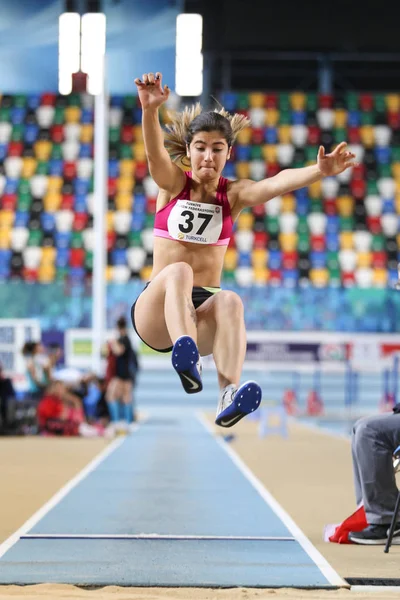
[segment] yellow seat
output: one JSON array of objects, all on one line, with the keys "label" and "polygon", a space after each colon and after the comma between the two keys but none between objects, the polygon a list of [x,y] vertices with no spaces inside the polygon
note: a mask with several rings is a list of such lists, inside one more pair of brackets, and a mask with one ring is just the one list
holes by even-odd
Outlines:
[{"label": "yellow seat", "polygon": [[265,120],[266,126],[270,127],[274,127],[277,125],[279,118],[279,114],[280,114],[278,110],[274,108],[267,108],[265,112]]},{"label": "yellow seat", "polygon": [[146,160],[146,156],[145,147],[143,142],[137,142],[132,145],[133,157],[138,161],[144,161]]},{"label": "yellow seat", "polygon": [[140,271],[140,277],[142,281],[149,281],[150,278],[152,273],[152,268],[149,264],[148,266],[144,266]]},{"label": "yellow seat", "polygon": [[11,234],[11,229],[5,228],[0,228],[0,249],[8,249],[10,248]]},{"label": "yellow seat", "polygon": [[81,143],[91,143],[93,140],[93,130],[94,132],[93,124],[89,123],[85,124],[82,124],[80,131],[80,139]]},{"label": "yellow seat", "polygon": [[35,173],[36,172],[37,160],[33,157],[24,157],[23,160],[23,164],[21,173],[21,177],[27,179],[31,178]]},{"label": "yellow seat", "polygon": [[38,275],[38,281],[41,283],[50,283],[54,281],[56,272],[55,266],[51,264],[43,264],[43,263],[39,266]]},{"label": "yellow seat", "polygon": [[132,193],[132,192],[134,185],[134,180],[132,177],[124,176],[120,176],[117,180],[117,192],[120,193]]},{"label": "yellow seat", "polygon": [[297,248],[298,236],[296,232],[293,232],[289,233],[280,233],[279,236],[279,240],[282,251],[289,252],[296,250]]},{"label": "yellow seat", "polygon": [[226,271],[230,271],[230,272],[235,270],[237,265],[237,253],[236,249],[232,248],[228,248],[225,254],[224,259],[224,268]]},{"label": "yellow seat", "polygon": [[399,246],[400,248],[400,234],[397,234],[396,239],[398,248]]},{"label": "yellow seat", "polygon": [[362,143],[365,147],[370,148],[375,145],[375,138],[374,131],[373,127],[369,125],[365,125],[360,127],[360,136]]},{"label": "yellow seat", "polygon": [[53,265],[55,261],[56,255],[56,249],[53,247],[43,247],[42,250],[41,261],[41,265]]},{"label": "yellow seat", "polygon": [[354,200],[351,196],[347,196],[343,195],[345,196],[339,196],[336,203],[337,205],[339,215],[344,217],[348,217],[352,215],[353,214],[354,204]]},{"label": "yellow seat", "polygon": [[108,264],[105,268],[104,277],[105,275],[105,281],[108,283],[112,281],[113,277],[113,266],[109,265]]},{"label": "yellow seat", "polygon": [[347,120],[348,114],[346,110],[342,109],[336,109],[334,114],[335,122],[334,120],[335,126],[334,124],[335,128],[345,128],[347,125]]},{"label": "yellow seat", "polygon": [[63,178],[60,176],[50,175],[48,178],[48,184],[47,191],[50,192],[60,192],[63,184]]},{"label": "yellow seat", "polygon": [[67,106],[64,112],[65,120],[66,123],[80,123],[81,117],[81,111],[80,107],[74,106]]},{"label": "yellow seat", "polygon": [[245,127],[243,130],[238,133],[237,138],[237,143],[244,145],[248,145],[251,142],[252,130],[250,127]]},{"label": "yellow seat", "polygon": [[292,109],[295,111],[303,111],[305,108],[306,101],[306,97],[304,93],[300,92],[295,92],[290,95],[290,100]]},{"label": "yellow seat", "polygon": [[322,191],[321,181],[317,181],[308,186],[310,198],[315,199],[320,198],[321,196],[321,189]]},{"label": "yellow seat", "polygon": [[43,199],[43,203],[44,209],[47,212],[53,213],[59,210],[62,201],[62,197],[60,191],[50,191],[46,193]]},{"label": "yellow seat", "polygon": [[343,249],[353,249],[354,245],[353,240],[353,232],[349,231],[343,231],[342,233],[341,231],[339,235],[340,239],[340,248]]},{"label": "yellow seat", "polygon": [[134,172],[136,164],[134,160],[132,159],[121,159],[119,162],[119,171],[121,176],[129,176],[133,177]]},{"label": "yellow seat", "polygon": [[134,126],[134,139],[137,143],[139,142],[143,142],[143,134],[142,127],[140,124]]},{"label": "yellow seat", "polygon": [[398,162],[394,163],[392,163],[392,174],[394,179],[398,181],[400,180],[400,163]]},{"label": "yellow seat", "polygon": [[48,140],[40,140],[34,143],[34,149],[35,157],[40,161],[47,161],[49,160],[52,148],[52,142]]},{"label": "yellow seat", "polygon": [[371,252],[358,252],[357,255],[357,267],[360,268],[367,268],[371,266],[372,259],[372,255]]},{"label": "yellow seat", "polygon": [[0,228],[4,228],[8,229],[12,227],[13,223],[14,223],[15,215],[14,211],[10,210],[0,210]]},{"label": "yellow seat", "polygon": [[373,283],[374,287],[385,287],[387,286],[388,274],[386,269],[380,268],[375,268],[377,269],[373,269]]},{"label": "yellow seat", "polygon": [[400,180],[395,180],[395,196],[399,195],[400,193]]},{"label": "yellow seat", "polygon": [[329,273],[327,269],[321,268],[312,268],[309,273],[310,279],[313,284],[317,287],[326,287],[329,281]]},{"label": "yellow seat", "polygon": [[236,174],[239,179],[248,179],[250,176],[250,166],[249,162],[236,162],[235,166],[236,168]]},{"label": "yellow seat", "polygon": [[116,210],[121,211],[128,211],[130,212],[132,210],[133,200],[132,194],[128,192],[120,192],[116,194],[115,198],[115,202]]},{"label": "yellow seat", "polygon": [[268,164],[273,164],[277,162],[277,150],[276,145],[263,144],[262,148],[262,152],[264,160],[266,160]]},{"label": "yellow seat", "polygon": [[256,267],[253,269],[254,277],[254,283],[257,285],[264,285],[268,282],[269,273],[268,269],[264,266],[265,267]]},{"label": "yellow seat", "polygon": [[287,144],[291,143],[291,126],[289,125],[282,125],[278,127],[278,138],[280,143],[283,144]]},{"label": "yellow seat", "polygon": [[259,92],[254,92],[249,94],[249,106],[252,108],[263,108],[265,103],[265,95]]},{"label": "yellow seat", "polygon": [[388,94],[386,97],[386,101],[387,107],[390,112],[396,112],[400,111],[400,95],[398,94]]},{"label": "yellow seat", "polygon": [[284,213],[295,213],[296,211],[296,203],[295,196],[292,194],[286,194],[282,196],[281,207],[281,212]]},{"label": "yellow seat", "polygon": [[114,231],[114,212],[112,211],[107,211],[106,214],[106,230],[109,231]]},{"label": "yellow seat", "polygon": [[252,230],[254,222],[254,216],[252,213],[248,212],[244,212],[239,215],[237,222],[237,226],[238,230]]},{"label": "yellow seat", "polygon": [[252,255],[252,264],[254,269],[264,268],[265,270],[267,263],[267,259],[268,255],[267,250],[266,250],[262,248],[257,248],[253,250]]},{"label": "yellow seat", "polygon": [[400,214],[400,194],[396,194],[395,199],[395,205],[397,214]]}]

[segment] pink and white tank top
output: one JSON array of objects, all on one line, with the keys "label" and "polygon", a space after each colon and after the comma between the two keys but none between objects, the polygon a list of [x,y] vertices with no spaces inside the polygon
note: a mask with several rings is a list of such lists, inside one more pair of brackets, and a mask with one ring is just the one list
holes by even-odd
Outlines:
[{"label": "pink and white tank top", "polygon": [[186,183],[184,189],[164,207],[155,213],[154,236],[177,240],[178,241],[211,245],[228,245],[232,232],[233,224],[230,206],[227,196],[227,178],[220,177],[216,194],[216,204],[194,202],[190,200],[190,195],[192,176],[192,172],[186,172]]}]

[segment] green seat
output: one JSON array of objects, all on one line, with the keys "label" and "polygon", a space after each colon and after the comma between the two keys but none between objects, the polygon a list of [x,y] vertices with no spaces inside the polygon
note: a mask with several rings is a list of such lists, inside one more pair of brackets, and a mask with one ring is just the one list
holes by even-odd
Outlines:
[{"label": "green seat", "polygon": [[137,102],[136,96],[130,95],[125,95],[123,101],[123,107],[126,109],[132,109],[136,108]]},{"label": "green seat", "polygon": [[335,128],[333,132],[333,139],[334,143],[341,143],[342,141],[347,139],[347,130],[344,128]]},{"label": "green seat", "polygon": [[383,235],[379,234],[374,234],[372,237],[371,246],[371,250],[374,251],[380,251],[385,249],[385,239]]},{"label": "green seat", "polygon": [[92,175],[92,176],[89,183],[89,193],[93,193],[94,191],[94,175]]},{"label": "green seat", "polygon": [[27,212],[29,211],[32,203],[32,197],[29,191],[24,193],[19,193],[18,196],[17,205],[17,209],[18,211]]},{"label": "green seat", "polygon": [[19,181],[18,186],[18,194],[25,194],[30,193],[30,180],[25,178],[21,178]]},{"label": "green seat", "polygon": [[347,217],[339,216],[339,221],[340,231],[352,231],[354,228],[354,217],[350,216]]},{"label": "green seat", "polygon": [[335,283],[336,284],[340,284],[341,280],[341,276],[340,269],[336,267],[329,268],[328,266],[329,280],[331,284]]},{"label": "green seat", "polygon": [[309,229],[307,218],[308,217],[303,215],[298,217],[297,228],[297,232],[299,235],[306,234],[308,235]]},{"label": "green seat", "polygon": [[154,223],[155,215],[153,214],[147,214],[145,218],[145,221],[144,228],[148,228],[151,229],[154,227]]},{"label": "green seat", "polygon": [[51,159],[63,159],[62,147],[61,144],[53,144],[51,152]]},{"label": "green seat", "polygon": [[392,149],[392,162],[400,162],[400,146],[393,146]]},{"label": "green seat", "polygon": [[140,247],[142,246],[141,233],[136,231],[130,231],[128,235],[128,242],[130,247]]},{"label": "green seat", "polygon": [[11,136],[11,141],[15,142],[19,142],[23,140],[24,130],[24,125],[22,124],[15,124],[17,125],[13,125]]},{"label": "green seat", "polygon": [[367,195],[379,195],[379,192],[376,179],[371,181],[367,181]]},{"label": "green seat", "polygon": [[56,107],[55,110],[54,115],[53,122],[55,125],[59,125],[64,124],[65,120],[65,116],[64,109],[63,107]]},{"label": "green seat", "polygon": [[306,110],[309,112],[314,112],[318,110],[318,101],[317,94],[313,93],[307,93],[306,102]]},{"label": "green seat", "polygon": [[20,108],[25,108],[27,104],[27,96],[23,94],[17,94],[14,98],[14,106]]},{"label": "green seat", "polygon": [[248,93],[243,93],[243,92],[238,94],[237,107],[240,110],[247,110],[249,107],[249,97]]},{"label": "green seat", "polygon": [[120,128],[118,127],[110,127],[109,130],[109,139],[110,143],[118,143],[120,140]]},{"label": "green seat", "polygon": [[71,235],[70,243],[70,247],[73,248],[82,248],[83,246],[83,236],[82,232],[78,231],[73,231]]},{"label": "green seat", "polygon": [[328,251],[327,254],[327,266],[329,270],[335,269],[339,269],[338,251]]},{"label": "green seat", "polygon": [[385,164],[378,164],[378,178],[391,178],[392,176],[392,170],[391,165]]},{"label": "green seat", "polygon": [[381,94],[375,94],[374,98],[375,110],[379,113],[386,113],[386,102],[385,95]]},{"label": "green seat", "polygon": [[309,145],[311,146],[306,146],[305,151],[305,155],[307,163],[312,161],[315,162],[317,158],[318,150],[318,146]]},{"label": "green seat", "polygon": [[63,282],[67,279],[69,272],[69,268],[67,267],[56,268],[55,281],[58,282]]},{"label": "green seat", "polygon": [[315,199],[311,199],[311,203],[310,212],[315,213],[322,213],[324,212],[324,208],[322,200],[319,198],[313,198]]},{"label": "green seat", "polygon": [[281,125],[290,125],[291,123],[291,114],[289,110],[280,110],[278,124]]},{"label": "green seat", "polygon": [[235,271],[228,271],[224,270],[223,273],[223,278],[222,276],[223,281],[231,283],[235,283]]},{"label": "green seat", "polygon": [[299,234],[298,239],[298,245],[297,243],[299,253],[300,252],[308,252],[310,249],[310,239],[308,233],[301,233],[303,234]]},{"label": "green seat", "polygon": [[85,268],[91,270],[93,269],[93,252],[91,251],[86,251],[85,255],[85,259],[84,264]]},{"label": "green seat", "polygon": [[121,144],[120,149],[120,158],[123,159],[132,159],[133,157],[133,152],[132,145],[125,144]]},{"label": "green seat", "polygon": [[49,171],[49,163],[46,161],[39,161],[37,164],[36,170],[36,174],[41,175],[48,175]]},{"label": "green seat", "polygon": [[275,234],[279,233],[279,221],[278,217],[266,216],[266,228],[267,232],[274,235]]},{"label": "green seat", "polygon": [[262,150],[261,146],[257,145],[253,146],[251,146],[250,155],[251,160],[264,160],[263,157]]},{"label": "green seat", "polygon": [[368,112],[362,111],[361,114],[361,125],[364,126],[371,126],[375,124],[375,118],[373,112]]},{"label": "green seat", "polygon": [[0,122],[10,122],[10,109],[5,107],[1,107],[0,110]]},{"label": "green seat", "polygon": [[291,110],[290,95],[286,92],[284,92],[279,94],[279,98],[278,105],[279,110],[287,112]]},{"label": "green seat", "polygon": [[353,92],[350,92],[346,94],[346,101],[347,109],[350,110],[358,110],[359,108],[359,99],[358,94]]},{"label": "green seat", "polygon": [[302,168],[307,165],[305,160],[297,160],[292,162],[291,168]]},{"label": "green seat", "polygon": [[27,245],[30,246],[41,246],[43,237],[43,232],[40,230],[30,230]]},{"label": "green seat", "polygon": [[73,93],[68,96],[68,105],[71,106],[81,107],[81,103],[79,94],[78,94]]}]

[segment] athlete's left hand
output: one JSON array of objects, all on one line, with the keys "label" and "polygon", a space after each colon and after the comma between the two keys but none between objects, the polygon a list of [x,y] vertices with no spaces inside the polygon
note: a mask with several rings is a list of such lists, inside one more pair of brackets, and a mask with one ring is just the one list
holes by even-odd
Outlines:
[{"label": "athlete's left hand", "polygon": [[355,154],[352,153],[346,150],[347,144],[346,142],[342,142],[336,147],[334,151],[328,154],[325,154],[325,150],[323,146],[319,147],[317,162],[319,169],[323,176],[332,176],[340,173],[351,167],[358,166],[355,160]]}]

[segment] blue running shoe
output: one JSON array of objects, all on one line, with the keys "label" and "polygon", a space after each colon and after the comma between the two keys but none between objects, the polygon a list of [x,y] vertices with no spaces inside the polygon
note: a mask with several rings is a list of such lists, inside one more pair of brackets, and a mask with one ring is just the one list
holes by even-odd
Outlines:
[{"label": "blue running shoe", "polygon": [[231,427],[248,414],[255,411],[260,405],[262,396],[262,392],[260,387],[255,381],[247,381],[237,389],[234,385],[227,386],[222,393],[219,401],[215,423],[220,426],[225,427]]},{"label": "blue running shoe", "polygon": [[171,361],[172,359],[172,364],[179,376],[184,389],[189,394],[200,392],[203,388],[201,377],[201,367],[200,358],[197,346],[194,340],[188,336],[182,336],[177,339],[173,347]]}]

